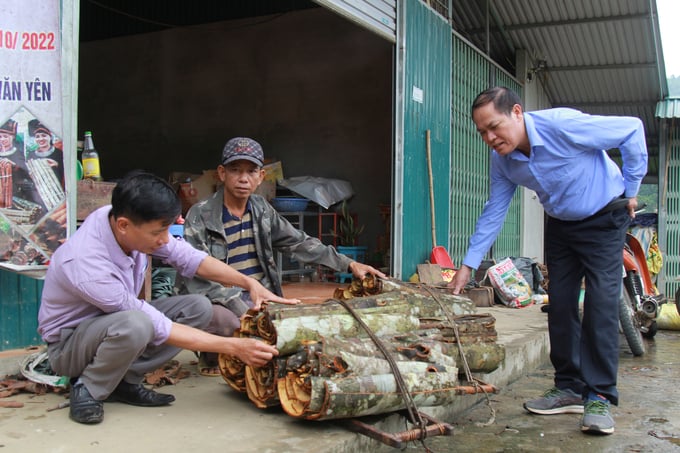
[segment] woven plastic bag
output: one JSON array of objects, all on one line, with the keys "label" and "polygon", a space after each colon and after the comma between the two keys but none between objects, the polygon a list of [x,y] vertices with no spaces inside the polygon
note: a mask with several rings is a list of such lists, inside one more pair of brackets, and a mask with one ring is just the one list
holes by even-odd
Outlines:
[{"label": "woven plastic bag", "polygon": [[521,273],[514,264],[510,258],[507,258],[490,267],[487,271],[487,277],[502,303],[512,308],[522,308],[532,304],[532,292],[528,283]]},{"label": "woven plastic bag", "polygon": [[657,317],[657,325],[659,329],[666,330],[680,330],[680,314],[679,314],[676,306],[674,302],[670,302],[661,305],[659,313]]}]

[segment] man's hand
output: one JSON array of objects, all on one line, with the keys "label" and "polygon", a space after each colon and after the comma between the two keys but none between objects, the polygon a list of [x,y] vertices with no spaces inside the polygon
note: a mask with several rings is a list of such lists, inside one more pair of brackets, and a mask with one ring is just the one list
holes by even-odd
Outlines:
[{"label": "man's hand", "polygon": [[252,283],[248,289],[251,299],[254,304],[254,308],[258,311],[261,307],[262,303],[269,301],[274,302],[294,305],[302,302],[298,299],[289,299],[278,296],[267,289],[254,279],[251,279]]},{"label": "man's hand", "polygon": [[261,367],[267,364],[273,357],[278,355],[278,350],[273,346],[265,343],[261,341],[250,338],[233,338],[234,342],[238,342],[234,345],[235,351],[225,352],[236,357],[247,365],[257,367]]},{"label": "man's hand", "polygon": [[172,325],[167,341],[168,344],[182,348],[196,351],[222,353],[237,358],[248,365],[259,367],[263,366],[269,362],[273,357],[278,355],[278,350],[273,346],[252,338],[247,338],[225,337],[214,335],[192,327],[174,322]]},{"label": "man's hand", "polygon": [[221,261],[209,255],[201,262],[195,274],[200,277],[226,285],[231,285],[240,287],[249,291],[251,299],[254,304],[254,308],[259,309],[262,303],[266,301],[276,302],[286,304],[297,304],[301,302],[297,299],[287,299],[280,297],[268,290],[256,280],[243,274]]},{"label": "man's hand", "polygon": [[388,278],[385,274],[371,266],[356,261],[352,261],[349,265],[349,269],[355,277],[362,280],[369,274],[382,278]]},{"label": "man's hand", "polygon": [[632,220],[633,219],[637,216],[636,215],[635,211],[636,211],[638,206],[638,202],[636,197],[633,197],[628,200],[627,210]]},{"label": "man's hand", "polygon": [[452,293],[455,295],[460,294],[460,293],[470,280],[471,272],[471,268],[462,264],[457,271],[453,279],[447,286],[452,289]]}]

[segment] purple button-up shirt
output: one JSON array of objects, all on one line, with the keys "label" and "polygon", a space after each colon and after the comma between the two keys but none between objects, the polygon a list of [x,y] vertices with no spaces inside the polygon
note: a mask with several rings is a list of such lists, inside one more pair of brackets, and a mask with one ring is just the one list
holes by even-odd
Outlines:
[{"label": "purple button-up shirt", "polygon": [[[46,343],[59,341],[61,328],[74,328],[84,320],[108,313],[130,310],[138,310],[146,313],[153,322],[155,334],[152,344],[157,345],[166,341],[169,335],[172,322],[161,312],[145,301],[137,297],[143,285],[147,260],[146,254],[136,251],[128,255],[119,247],[107,219],[112,206],[105,206],[93,212],[71,238],[57,249],[52,258],[46,275],[38,318],[39,324],[38,331]],[[154,256],[176,268],[179,274],[191,278],[207,255],[183,241],[176,239],[170,235],[168,243],[154,252]]]}]

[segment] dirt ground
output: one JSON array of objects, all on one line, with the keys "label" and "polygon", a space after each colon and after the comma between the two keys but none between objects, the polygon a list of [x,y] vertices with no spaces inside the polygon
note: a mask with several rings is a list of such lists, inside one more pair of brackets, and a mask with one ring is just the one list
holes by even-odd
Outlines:
[{"label": "dirt ground", "polygon": [[[680,385],[680,332],[659,331],[654,341],[647,341],[647,353],[641,357],[634,357],[628,351],[623,338],[620,353],[619,378],[620,405],[612,410],[616,425],[616,432],[608,436],[586,435],[580,432],[581,416],[576,414],[541,416],[528,414],[522,407],[523,401],[536,397],[552,385],[552,368],[549,364],[536,370],[503,389],[500,394],[492,395],[491,404],[496,412],[495,423],[484,428],[475,424],[488,422],[491,413],[488,405],[481,403],[466,413],[455,423],[454,435],[450,437],[434,437],[426,440],[426,445],[434,452],[486,453],[497,452],[515,453],[526,452],[665,452],[680,452],[680,407],[675,389]],[[408,449],[424,451],[423,447],[413,446]]]}]

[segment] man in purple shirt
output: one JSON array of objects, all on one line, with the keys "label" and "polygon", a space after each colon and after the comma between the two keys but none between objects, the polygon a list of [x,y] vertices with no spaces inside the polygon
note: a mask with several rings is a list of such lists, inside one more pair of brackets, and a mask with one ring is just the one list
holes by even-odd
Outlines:
[{"label": "man in purple shirt", "polygon": [[278,297],[252,279],[169,234],[168,230],[180,213],[180,202],[172,187],[161,179],[150,174],[135,172],[125,177],[113,190],[112,204],[93,212],[73,236],[54,253],[46,276],[38,319],[38,330],[47,344],[50,364],[56,373],[71,377],[70,418],[79,423],[100,423],[103,419],[103,401],[116,401],[139,406],[160,406],[174,402],[174,396],[148,390],[142,384],[144,374],[161,366],[183,349],[217,352],[235,356],[247,364],[261,367],[279,353],[274,347],[257,340],[214,336],[203,331],[211,319],[211,302],[202,295],[187,295],[162,298],[149,303],[137,297],[143,285],[148,254],[158,258],[177,269],[179,274],[190,277],[194,275],[226,285],[237,285],[249,290],[257,308],[264,301],[296,304],[300,301]]},{"label": "man in purple shirt", "polygon": [[[524,408],[531,413],[546,415],[568,413],[583,413],[581,428],[585,433],[612,434],[616,426],[610,412],[610,404],[618,404],[617,378],[618,360],[618,302],[621,293],[623,261],[622,252],[627,228],[635,214],[638,189],[647,170],[647,153],[642,122],[637,118],[630,117],[589,115],[573,109],[561,108],[524,112],[518,95],[505,87],[493,87],[479,94],[473,103],[472,118],[483,140],[491,148],[490,195],[476,226],[467,254],[451,285],[456,294],[469,282],[472,269],[476,268],[502,228],[507,210],[517,186],[522,185],[536,192],[547,215],[545,247],[550,280],[550,308],[548,322],[551,348],[550,357],[555,370],[554,385],[542,397],[525,402]],[[608,157],[606,150],[614,148],[621,150],[622,170]],[[582,321],[579,315],[579,293],[584,279],[586,288]]]}]

